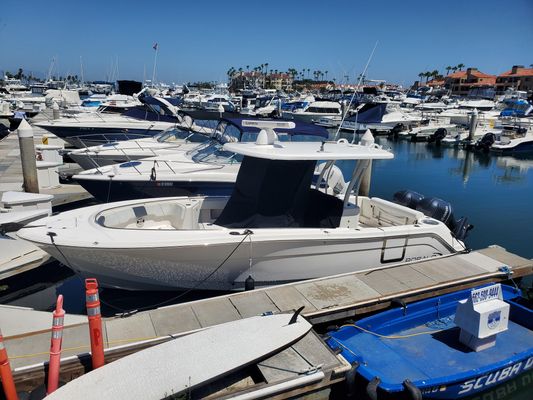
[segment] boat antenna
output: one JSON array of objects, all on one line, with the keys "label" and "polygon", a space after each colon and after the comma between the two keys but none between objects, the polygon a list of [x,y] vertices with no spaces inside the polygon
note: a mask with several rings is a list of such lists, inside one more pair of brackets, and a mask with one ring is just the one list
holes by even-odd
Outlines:
[{"label": "boat antenna", "polygon": [[[341,121],[337,130],[334,136],[334,140],[337,140],[340,133],[340,130],[343,123],[353,102],[358,89],[361,84],[362,80],[366,74],[366,72],[373,57],[375,51],[379,42],[377,40],[368,59],[364,69],[362,73],[360,74],[358,84],[357,82],[357,87],[352,96],[348,105],[348,107],[346,107],[346,111],[343,114]],[[356,121],[354,122],[357,122],[358,111],[356,114]],[[355,127],[354,129],[354,137],[355,135]]]},{"label": "boat antenna", "polygon": [[80,67],[81,81],[81,85],[83,88],[84,84],[84,77],[83,64],[82,57],[80,54]]}]

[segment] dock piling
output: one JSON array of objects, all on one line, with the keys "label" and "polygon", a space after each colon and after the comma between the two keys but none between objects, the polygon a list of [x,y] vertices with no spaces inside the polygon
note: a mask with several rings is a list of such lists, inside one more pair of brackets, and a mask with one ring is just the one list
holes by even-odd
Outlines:
[{"label": "dock piling", "polygon": [[23,175],[23,184],[25,192],[35,193],[39,193],[39,189],[35,153],[33,129],[24,118],[20,124],[17,130],[19,141],[21,159]]},{"label": "dock piling", "polygon": [[472,113],[471,113],[469,129],[469,134],[468,139],[471,143],[472,142],[477,128],[478,120],[478,113],[477,109],[474,109]]},{"label": "dock piling", "polygon": [[56,120],[60,118],[60,113],[59,104],[58,106],[57,102],[53,101],[52,108],[52,112],[53,120]]},{"label": "dock piling", "polygon": [[[363,174],[361,178],[361,183],[359,189],[359,195],[365,196],[369,196],[371,179],[372,167],[372,160],[367,160],[368,165]],[[364,146],[370,146],[374,145],[375,141],[374,137],[368,128],[361,138],[360,144]],[[361,160],[357,162],[363,162]]]}]

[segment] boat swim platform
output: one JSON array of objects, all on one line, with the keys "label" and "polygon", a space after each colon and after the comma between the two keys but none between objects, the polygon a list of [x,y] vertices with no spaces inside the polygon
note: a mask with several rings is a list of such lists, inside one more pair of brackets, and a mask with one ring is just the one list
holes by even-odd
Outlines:
[{"label": "boat swim platform", "polygon": [[[305,306],[302,315],[315,325],[353,318],[389,307],[400,300],[407,303],[491,282],[500,282],[533,274],[533,261],[513,254],[498,246],[491,246],[481,250],[433,258],[377,270],[350,273],[230,294],[163,307],[122,317],[107,318],[103,320],[103,333],[106,350],[106,360],[110,361],[155,344],[211,326],[268,312],[289,312]],[[50,341],[50,329],[4,337],[14,375],[15,381],[23,387],[40,380],[44,381]],[[61,378],[67,381],[90,369],[88,324],[84,323],[66,327],[64,331],[61,373]]]},{"label": "boat swim platform", "polygon": [[[12,191],[23,191],[23,178],[18,136],[15,130],[0,141],[0,199],[3,192]],[[52,206],[57,206],[76,202],[92,198],[92,195],[83,189],[80,185],[75,184],[61,185],[60,186],[41,189],[39,193],[55,195],[52,201]],[[34,127],[34,141],[36,145],[41,144],[43,131]]]}]

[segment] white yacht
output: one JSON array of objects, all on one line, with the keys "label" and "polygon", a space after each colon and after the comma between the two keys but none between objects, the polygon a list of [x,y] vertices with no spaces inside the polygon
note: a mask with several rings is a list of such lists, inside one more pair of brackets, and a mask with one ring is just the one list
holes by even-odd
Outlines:
[{"label": "white yacht", "polygon": [[121,141],[114,141],[94,146],[77,149],[69,152],[68,156],[85,170],[101,167],[108,165],[123,163],[145,158],[170,154],[178,149],[186,151],[209,139],[213,129],[207,127],[199,126],[190,119],[184,118],[184,121],[175,127],[166,130],[151,137]]},{"label": "white yacht", "polygon": [[408,112],[401,109],[397,104],[383,103],[366,103],[358,107],[352,115],[344,120],[340,127],[343,130],[352,131],[364,131],[368,129],[380,132],[387,132],[397,127],[408,128],[419,124],[424,118],[419,112]]},{"label": "white yacht", "polygon": [[[129,158],[126,162],[89,169],[71,177],[101,202],[118,201],[138,198],[205,195],[230,195],[233,189],[242,156],[222,150],[224,143],[255,140],[260,130],[252,124],[253,120],[246,120],[247,124],[243,125],[243,119],[234,119],[222,119],[212,131],[209,140],[200,145],[194,136],[188,136],[185,144],[183,139],[173,139],[174,147],[163,147],[171,144],[165,142],[143,151],[134,148],[125,151]],[[326,129],[301,122],[295,122],[296,129],[286,129],[281,122],[274,131],[282,141],[322,141],[327,140],[329,133]],[[112,148],[110,155],[103,151],[107,159],[121,153],[113,150],[114,146],[102,145],[103,149]],[[146,154],[154,151],[151,157],[133,160],[132,155]],[[172,130],[161,138],[172,138],[180,133]],[[148,139],[135,141],[143,146]],[[130,142],[119,142],[116,144],[122,147]],[[78,157],[84,154],[81,150],[77,150]],[[199,139],[208,138],[203,134]],[[85,162],[92,162],[91,157]],[[262,125],[267,122],[261,120]]]},{"label": "white yacht", "polygon": [[298,120],[310,123],[317,122],[323,117],[330,116],[342,116],[342,108],[340,103],[335,101],[315,101],[310,103],[303,108],[296,108],[292,110],[282,110],[282,117],[291,120]]},{"label": "white yacht", "polygon": [[74,146],[80,148],[108,142],[149,137],[170,128],[175,127],[183,121],[178,108],[165,99],[145,96],[138,99],[143,103],[143,107],[135,107],[122,114],[94,113],[84,113],[78,117],[64,118],[48,121],[41,121],[34,124],[52,133]]},{"label": "white yacht", "polygon": [[[372,270],[410,261],[450,254],[466,249],[462,241],[468,229],[462,224],[452,232],[444,222],[427,215],[429,211],[424,212],[378,198],[357,196],[361,179],[372,160],[393,158],[393,154],[375,144],[370,132],[364,135],[360,144],[349,144],[345,139],[338,142],[278,142],[272,127],[291,122],[252,122],[262,128],[255,142],[225,144],[224,150],[242,155],[243,159],[232,195],[225,197],[182,197],[135,200],[88,207],[65,212],[36,222],[18,232],[18,236],[35,244],[83,276],[96,277],[103,286],[144,290],[177,289],[242,290],[246,279],[250,276],[259,287],[355,271]],[[357,160],[348,184],[341,184],[339,176],[329,173],[336,160]],[[438,205],[432,215],[442,215],[445,222],[450,216],[449,207]],[[325,162],[316,183],[312,185],[316,163],[320,160]],[[427,204],[436,205],[438,201],[430,198]]]}]

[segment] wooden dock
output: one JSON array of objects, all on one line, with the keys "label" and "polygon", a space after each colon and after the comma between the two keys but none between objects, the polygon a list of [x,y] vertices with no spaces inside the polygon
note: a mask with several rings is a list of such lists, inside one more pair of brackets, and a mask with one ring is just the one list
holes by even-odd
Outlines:
[{"label": "wooden dock", "polygon": [[[330,323],[386,308],[400,298],[406,303],[490,282],[497,282],[533,274],[533,261],[513,254],[498,246],[492,246],[481,250],[437,258],[374,271],[352,273],[226,295],[218,297],[179,304],[138,313],[122,318],[109,318],[104,320],[104,338],[107,349],[105,358],[109,361],[146,347],[214,325],[268,312],[288,312],[305,305],[303,315],[314,324]],[[50,331],[40,331],[5,338],[6,344],[17,383],[23,387],[34,386],[36,381],[43,381],[46,369],[44,362],[48,359]],[[67,357],[62,363],[62,379],[69,380],[85,371],[90,364],[88,356],[89,347],[88,328],[86,323],[65,328],[62,356]],[[279,356],[281,361],[293,357],[293,362],[302,364],[301,353],[292,346]],[[280,377],[290,378],[291,374],[275,369]],[[320,348],[323,343],[319,340],[311,347]],[[337,365],[331,368],[330,375],[335,376],[331,371],[338,369]]]},{"label": "wooden dock", "polygon": [[[10,191],[23,191],[23,180],[18,137],[16,132],[11,132],[9,135],[0,141],[0,199],[3,192]],[[74,184],[62,185],[52,188],[42,189],[41,193],[54,195],[52,202],[53,206],[66,204],[92,198],[92,195],[86,191],[81,186]],[[42,144],[42,135],[44,131],[40,129],[34,128],[34,141],[36,145]]]}]

